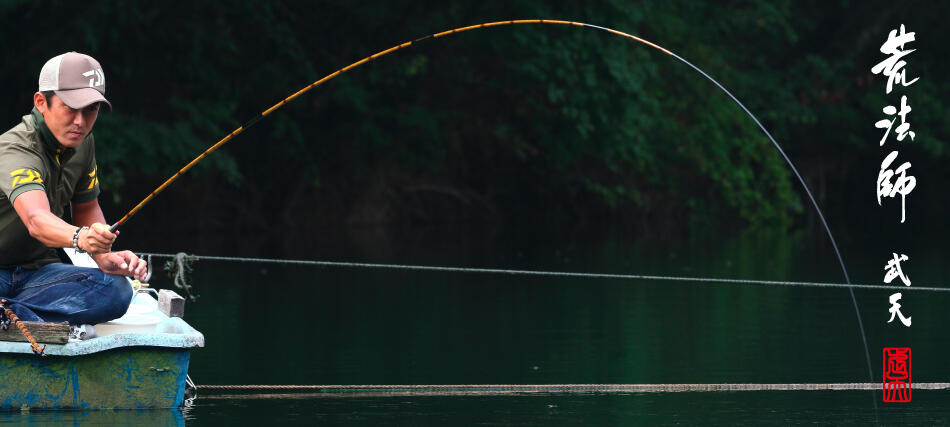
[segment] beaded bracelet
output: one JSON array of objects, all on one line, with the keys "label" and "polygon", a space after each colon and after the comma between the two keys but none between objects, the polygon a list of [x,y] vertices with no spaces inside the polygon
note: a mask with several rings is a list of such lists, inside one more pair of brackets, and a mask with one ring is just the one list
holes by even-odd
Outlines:
[{"label": "beaded bracelet", "polygon": [[79,228],[78,228],[74,234],[73,239],[73,246],[74,250],[78,253],[85,253],[86,251],[80,248],[78,242],[81,231],[89,229],[89,227],[87,226],[83,226]]}]

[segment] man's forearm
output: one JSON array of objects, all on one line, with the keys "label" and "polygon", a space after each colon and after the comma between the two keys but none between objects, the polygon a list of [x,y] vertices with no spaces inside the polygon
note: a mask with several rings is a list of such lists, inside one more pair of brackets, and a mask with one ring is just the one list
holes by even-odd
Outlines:
[{"label": "man's forearm", "polygon": [[78,226],[90,226],[94,223],[106,223],[103,213],[96,200],[85,204],[74,204],[72,212],[72,225],[66,222],[50,212],[33,212],[27,225],[32,236],[49,247],[73,247],[73,237]]},{"label": "man's forearm", "polygon": [[29,223],[26,224],[31,236],[38,240],[48,247],[73,247],[73,237],[77,227],[66,222],[50,212],[34,212],[29,217]]},{"label": "man's forearm", "polygon": [[76,246],[94,255],[111,252],[111,246],[115,239],[115,235],[104,225],[92,226],[96,222],[104,222],[102,211],[98,204],[97,200],[85,203],[76,203],[72,205],[74,222],[81,226],[89,224],[90,228],[77,235],[77,226],[66,223],[51,212],[45,192],[36,190],[25,192],[16,197],[13,204],[16,211],[21,220],[28,229],[30,235],[49,247],[74,247],[73,237],[77,236]]},{"label": "man's forearm", "polygon": [[21,220],[28,230],[31,236],[38,240],[48,247],[73,247],[72,240],[77,227],[67,223],[52,213],[50,209],[46,193],[42,191],[34,190],[25,192],[16,197],[13,204],[16,211]]}]

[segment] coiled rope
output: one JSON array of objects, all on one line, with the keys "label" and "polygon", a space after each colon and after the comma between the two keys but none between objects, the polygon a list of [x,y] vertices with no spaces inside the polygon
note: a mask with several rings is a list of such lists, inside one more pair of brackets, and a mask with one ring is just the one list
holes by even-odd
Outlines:
[{"label": "coiled rope", "polygon": [[701,277],[648,275],[593,273],[481,268],[372,263],[262,258],[191,255],[183,253],[171,254],[146,252],[140,254],[160,258],[172,258],[173,262],[166,263],[166,269],[171,268],[170,273],[175,279],[175,285],[188,285],[181,268],[190,269],[189,263],[202,260],[211,261],[256,263],[334,267],[399,270],[493,274],[577,278],[635,280],[696,282],[703,283],[781,286],[792,286],[878,290],[930,292],[950,292],[950,288],[929,286],[914,286],[908,287],[867,284],[854,284],[823,282],[787,281]]},{"label": "coiled rope", "polygon": [[[192,270],[191,264],[195,258],[184,253],[178,253],[174,255],[168,255],[171,259],[165,263],[164,268],[168,273],[169,277],[173,279],[173,284],[178,288],[183,290],[191,301],[196,301],[199,295],[194,292],[193,287],[190,283],[188,277]],[[149,258],[149,268],[151,268],[151,259],[155,255],[146,254],[142,254]]]}]

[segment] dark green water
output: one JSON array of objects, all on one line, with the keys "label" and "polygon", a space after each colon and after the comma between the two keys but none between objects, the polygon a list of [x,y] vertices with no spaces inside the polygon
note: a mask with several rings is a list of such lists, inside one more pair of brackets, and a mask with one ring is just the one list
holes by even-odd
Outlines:
[{"label": "dark green water", "polygon": [[[199,384],[443,384],[880,382],[882,346],[911,346],[914,382],[948,382],[950,375],[944,357],[950,353],[944,329],[950,319],[950,293],[904,292],[903,312],[914,319],[911,328],[888,322],[888,290],[856,291],[866,329],[874,376],[869,380],[860,333],[847,289],[509,276],[204,262],[196,262],[192,279],[202,298],[186,305],[186,319],[206,335],[207,347],[193,352],[190,375]],[[885,423],[889,424],[946,424],[950,418],[950,392],[915,390],[910,404],[883,403],[869,391],[725,392],[447,396],[307,394],[283,398],[204,392],[184,411],[5,414],[0,421],[78,422],[160,425],[221,425],[277,422],[290,424],[437,425],[457,424],[528,425]],[[438,229],[393,231],[363,230],[325,234],[292,250],[268,249],[272,256],[345,261],[782,280],[842,281],[840,270],[822,233],[753,231],[726,236],[693,232],[689,237],[646,237],[607,232],[508,231],[445,227]],[[878,238],[860,235],[842,238],[853,281],[879,284],[891,249]],[[919,239],[906,270],[916,286],[944,284],[943,252],[935,239]],[[183,249],[203,254],[263,256],[209,237],[195,235],[196,247]],[[166,278],[152,280],[156,287],[172,286]]]}]

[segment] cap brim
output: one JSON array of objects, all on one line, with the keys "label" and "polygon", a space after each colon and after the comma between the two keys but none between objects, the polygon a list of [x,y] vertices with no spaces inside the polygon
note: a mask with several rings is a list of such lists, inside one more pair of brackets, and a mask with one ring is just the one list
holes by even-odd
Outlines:
[{"label": "cap brim", "polygon": [[86,107],[91,104],[101,102],[111,111],[111,103],[97,90],[93,88],[81,88],[71,90],[55,91],[55,94],[68,106],[74,109],[81,109]]}]

